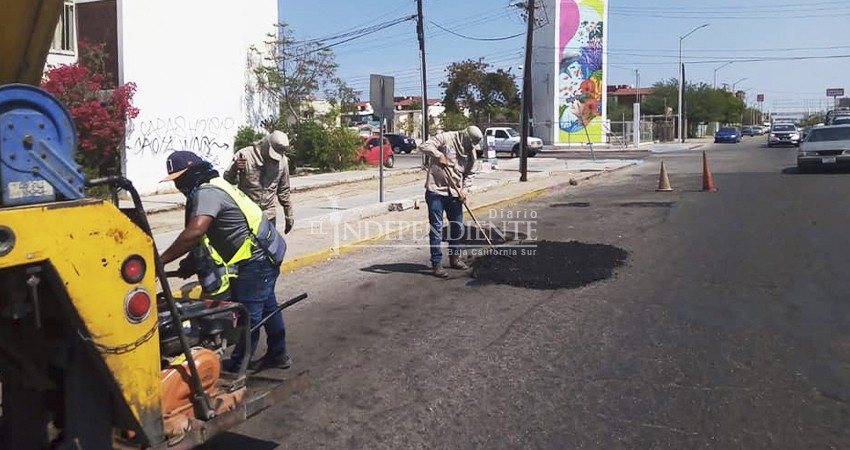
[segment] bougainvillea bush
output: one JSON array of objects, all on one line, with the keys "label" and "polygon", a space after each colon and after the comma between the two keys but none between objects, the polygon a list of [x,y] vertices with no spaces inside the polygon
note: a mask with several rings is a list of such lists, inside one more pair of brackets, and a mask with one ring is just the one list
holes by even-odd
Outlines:
[{"label": "bougainvillea bush", "polygon": [[121,156],[125,141],[126,125],[128,121],[138,116],[139,110],[131,104],[137,86],[132,82],[117,86],[112,86],[107,75],[96,62],[102,61],[103,47],[91,46],[81,42],[79,46],[80,58],[78,63],[50,67],[46,73],[41,87],[53,95],[67,107],[75,123],[78,140],[78,161],[86,170],[87,175],[94,176],[105,175],[109,169],[120,169]]}]

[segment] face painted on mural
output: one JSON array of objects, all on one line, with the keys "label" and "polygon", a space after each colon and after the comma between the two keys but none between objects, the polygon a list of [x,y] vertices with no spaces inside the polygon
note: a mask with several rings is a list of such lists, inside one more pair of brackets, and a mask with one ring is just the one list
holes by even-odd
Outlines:
[{"label": "face painted on mural", "polygon": [[560,0],[559,48],[560,52],[560,108],[559,112],[561,135],[561,141],[569,141],[569,134],[578,133],[586,140],[585,129],[601,125],[603,89],[603,34],[604,0]]}]

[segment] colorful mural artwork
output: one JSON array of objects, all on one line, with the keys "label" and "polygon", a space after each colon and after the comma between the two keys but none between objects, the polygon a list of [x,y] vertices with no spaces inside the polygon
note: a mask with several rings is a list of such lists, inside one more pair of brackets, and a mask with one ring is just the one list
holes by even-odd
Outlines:
[{"label": "colorful mural artwork", "polygon": [[558,45],[560,62],[559,73],[559,142],[565,143],[588,142],[588,138],[593,142],[603,142],[603,126],[605,119],[604,103],[605,89],[605,72],[603,51],[605,43],[605,4],[607,0],[560,0],[560,18],[558,38]]}]

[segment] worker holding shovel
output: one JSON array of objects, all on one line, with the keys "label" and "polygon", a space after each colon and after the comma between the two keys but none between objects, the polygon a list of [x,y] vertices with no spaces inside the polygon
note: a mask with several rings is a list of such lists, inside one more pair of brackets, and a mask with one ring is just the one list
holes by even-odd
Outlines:
[{"label": "worker holding shovel", "polygon": [[476,159],[476,153],[483,136],[479,127],[471,126],[461,131],[443,132],[431,138],[421,145],[420,151],[429,157],[428,173],[425,185],[426,191],[425,197],[428,208],[430,228],[429,233],[431,263],[433,275],[440,278],[448,278],[448,273],[442,266],[442,234],[444,212],[448,219],[449,227],[449,263],[451,268],[462,270],[468,268],[461,258],[460,238],[463,232],[463,209],[471,182]]}]

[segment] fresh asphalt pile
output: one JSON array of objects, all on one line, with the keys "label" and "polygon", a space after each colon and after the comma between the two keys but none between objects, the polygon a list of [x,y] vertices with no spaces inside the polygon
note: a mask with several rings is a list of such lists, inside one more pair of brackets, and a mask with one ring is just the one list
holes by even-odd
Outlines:
[{"label": "fresh asphalt pile", "polygon": [[480,282],[501,284],[531,289],[549,290],[576,288],[612,277],[615,269],[624,265],[629,255],[626,250],[606,244],[591,244],[574,241],[565,242],[547,241],[539,241],[526,244],[516,248],[510,245],[498,247],[494,252],[477,257],[473,262],[472,277]]}]

